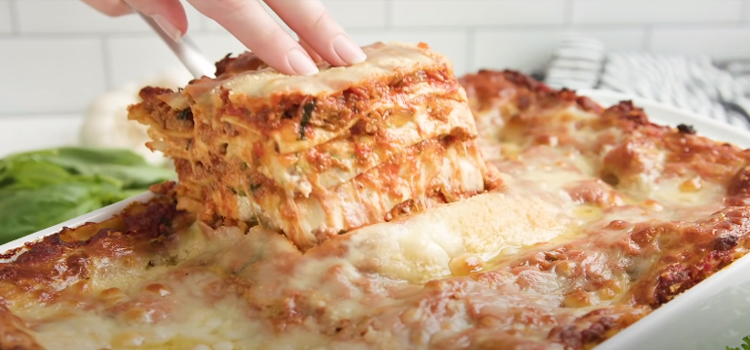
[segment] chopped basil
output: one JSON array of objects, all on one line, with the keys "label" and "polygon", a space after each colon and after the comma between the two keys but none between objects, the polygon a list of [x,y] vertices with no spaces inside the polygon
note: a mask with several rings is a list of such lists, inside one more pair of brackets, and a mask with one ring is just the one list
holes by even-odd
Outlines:
[{"label": "chopped basil", "polygon": [[314,99],[303,106],[302,117],[300,123],[300,139],[303,140],[305,139],[305,130],[311,119],[316,103]]},{"label": "chopped basil", "polygon": [[193,120],[193,116],[192,111],[190,108],[186,108],[186,109],[179,111],[177,115],[177,119],[180,120]]}]

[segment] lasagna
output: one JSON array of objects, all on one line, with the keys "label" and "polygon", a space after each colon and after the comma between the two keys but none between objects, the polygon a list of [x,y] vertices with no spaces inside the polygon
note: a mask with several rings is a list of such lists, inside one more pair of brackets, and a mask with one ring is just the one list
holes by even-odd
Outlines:
[{"label": "lasagna", "polygon": [[[645,113],[628,101],[606,108],[569,90],[554,90],[522,74],[509,71],[481,71],[461,78],[477,131],[475,141],[495,185],[481,193],[375,222],[326,239],[304,250],[271,225],[216,225],[199,217],[205,212],[179,208],[185,188],[170,182],[151,189],[159,196],[146,203],[137,203],[108,221],[67,229],[7,254],[0,266],[0,349],[182,349],[205,350],[256,349],[443,349],[574,350],[591,349],[747,253],[750,241],[750,150],[700,137],[690,125],[666,126],[653,124]],[[176,119],[164,123],[185,123],[184,140],[195,138],[193,121]],[[252,60],[224,61],[224,68],[256,64]],[[175,132],[162,142],[177,142],[176,125],[159,132]],[[452,147],[433,140],[430,147]]]},{"label": "lasagna", "polygon": [[264,67],[251,52],[236,58],[227,58],[218,64],[217,79],[204,78],[192,82],[182,91],[148,88],[141,92],[143,102],[131,108],[129,117],[149,126],[149,133],[154,140],[150,146],[174,159],[179,179],[180,207],[200,213],[203,221],[214,225],[258,222],[269,228],[282,231],[301,248],[306,249],[334,235],[443,203],[456,201],[484,191],[486,170],[475,140],[477,131],[464,91],[453,74],[451,62],[423,44],[379,43],[363,48],[369,59],[350,68],[321,65],[321,72],[313,77],[287,76]]}]

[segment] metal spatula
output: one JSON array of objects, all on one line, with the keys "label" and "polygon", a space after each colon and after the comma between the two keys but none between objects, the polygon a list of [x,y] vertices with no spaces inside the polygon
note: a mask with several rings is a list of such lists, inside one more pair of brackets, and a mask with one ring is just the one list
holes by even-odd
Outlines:
[{"label": "metal spatula", "polygon": [[143,18],[146,22],[159,36],[167,45],[194,77],[199,78],[203,76],[214,78],[215,67],[213,63],[206,58],[188,36],[184,35],[178,42],[174,40],[167,34],[161,28],[152,18],[134,9],[137,14]]}]

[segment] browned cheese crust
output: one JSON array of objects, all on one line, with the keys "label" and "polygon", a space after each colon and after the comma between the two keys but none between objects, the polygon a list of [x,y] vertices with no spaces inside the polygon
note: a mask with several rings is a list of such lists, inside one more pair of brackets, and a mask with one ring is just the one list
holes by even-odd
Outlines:
[{"label": "browned cheese crust", "polygon": [[[747,253],[750,243],[750,151],[706,139],[687,127],[656,126],[639,108],[626,101],[606,109],[571,91],[555,91],[517,72],[482,71],[462,78],[479,130],[479,147],[504,184],[504,189],[445,204],[442,196],[430,195],[436,208],[336,236],[302,253],[279,233],[256,227],[247,232],[226,226],[215,230],[204,225],[201,234],[180,229],[191,218],[175,208],[171,184],[157,190],[165,194],[147,205],[136,205],[111,221],[70,229],[32,244],[15,261],[0,264],[0,349],[41,349],[65,340],[52,331],[94,318],[127,334],[91,343],[104,348],[139,348],[132,339],[142,339],[145,348],[187,348],[226,338],[237,349],[315,348],[340,349],[499,349],[518,350],[591,349]],[[530,236],[539,227],[546,232],[564,226],[559,236],[485,256],[481,247],[507,236],[513,227],[500,226],[480,244],[471,246],[472,233],[487,229],[470,216],[488,210],[487,197],[508,218],[488,217],[493,223],[508,219]],[[533,206],[527,214],[516,214],[535,198],[576,214],[569,223]],[[151,330],[190,329],[192,333],[168,347]],[[455,241],[447,224],[442,232],[429,224],[444,217],[467,227]],[[213,312],[220,315],[221,328],[195,321]],[[430,146],[444,148],[448,140]]]},{"label": "browned cheese crust", "polygon": [[[84,299],[89,281],[101,279],[106,281],[110,275],[128,275],[130,270],[137,270],[170,263],[167,253],[177,238],[176,234],[185,230],[195,219],[191,214],[177,210],[173,182],[153,187],[153,192],[162,193],[147,203],[134,203],[112,218],[100,223],[90,223],[74,228],[65,228],[60,232],[46,237],[36,242],[26,244],[24,248],[9,254],[6,259],[13,258],[12,262],[0,264],[0,350],[38,350],[45,349],[36,342],[30,332],[36,322],[18,318],[10,309],[31,305],[54,305],[58,303],[74,305]],[[124,276],[113,276],[111,278],[120,279]],[[53,317],[64,317],[64,313]]]}]

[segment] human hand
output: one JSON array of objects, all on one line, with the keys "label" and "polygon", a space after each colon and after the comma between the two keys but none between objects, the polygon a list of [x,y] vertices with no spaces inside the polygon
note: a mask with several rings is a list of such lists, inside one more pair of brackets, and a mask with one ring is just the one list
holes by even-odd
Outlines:
[{"label": "human hand", "polygon": [[[300,38],[300,42],[296,42],[266,11],[258,0],[186,0],[194,7],[203,14],[219,23],[268,65],[283,73],[293,75],[311,75],[319,72],[314,61],[325,60],[334,66],[344,66],[364,61],[366,56],[359,46],[355,44],[336,21],[332,18],[319,0],[264,0],[268,5]],[[175,39],[180,38],[187,30],[188,24],[184,9],[179,0],[82,0],[86,3],[104,14],[114,17],[132,13],[134,9],[151,17],[168,33]]]}]

